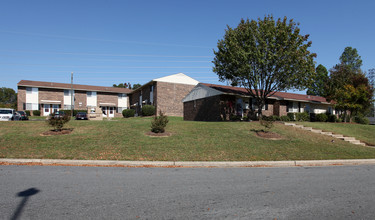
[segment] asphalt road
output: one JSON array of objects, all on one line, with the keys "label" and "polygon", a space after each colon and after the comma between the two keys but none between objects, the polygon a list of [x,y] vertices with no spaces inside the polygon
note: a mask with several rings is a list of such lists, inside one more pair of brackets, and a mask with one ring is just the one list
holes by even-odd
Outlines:
[{"label": "asphalt road", "polygon": [[0,219],[7,219],[374,219],[375,213],[375,166],[317,167],[265,168],[124,168],[88,167],[7,166],[0,166]]}]

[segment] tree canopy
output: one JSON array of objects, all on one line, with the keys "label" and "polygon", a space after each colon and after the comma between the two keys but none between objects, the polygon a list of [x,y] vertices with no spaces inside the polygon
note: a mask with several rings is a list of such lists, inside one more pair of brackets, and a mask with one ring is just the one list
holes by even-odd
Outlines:
[{"label": "tree canopy", "polygon": [[213,70],[219,77],[220,81],[231,81],[233,86],[241,86],[247,89],[251,97],[255,99],[258,106],[258,111],[259,115],[267,97],[272,95],[275,91],[284,91],[290,89],[304,89],[313,82],[315,71],[314,58],[317,54],[311,53],[308,49],[312,43],[308,39],[309,35],[300,35],[299,24],[295,23],[292,19],[288,20],[287,17],[275,21],[273,16],[269,15],[257,20],[242,19],[236,28],[227,27],[224,38],[218,41],[217,46],[217,51],[214,50],[215,57],[213,61],[214,66]]},{"label": "tree canopy", "polygon": [[126,88],[132,89],[132,87],[130,83],[120,83],[117,85],[118,84],[113,84],[113,87]]},{"label": "tree canopy", "polygon": [[0,87],[0,106],[3,107],[7,107],[16,108],[17,106],[17,93],[11,88],[2,87],[1,89]]},{"label": "tree canopy", "polygon": [[356,48],[348,47],[347,46],[344,50],[344,51],[340,57],[340,63],[349,67],[354,70],[359,70],[362,65],[362,61],[361,56],[358,55],[358,52]]},{"label": "tree canopy", "polygon": [[343,110],[345,121],[347,111],[349,111],[350,116],[359,115],[364,115],[370,109],[374,92],[374,88],[369,80],[360,68],[362,61],[355,48],[350,47],[346,47],[340,58],[340,63],[334,66],[330,71],[330,75],[325,86],[326,97],[330,100],[334,100],[336,109]]},{"label": "tree canopy", "polygon": [[323,65],[319,64],[316,69],[316,74],[314,82],[309,86],[309,88],[306,93],[308,94],[306,95],[312,95],[325,97],[326,95],[326,89],[325,87],[329,77],[328,74],[328,70]]}]

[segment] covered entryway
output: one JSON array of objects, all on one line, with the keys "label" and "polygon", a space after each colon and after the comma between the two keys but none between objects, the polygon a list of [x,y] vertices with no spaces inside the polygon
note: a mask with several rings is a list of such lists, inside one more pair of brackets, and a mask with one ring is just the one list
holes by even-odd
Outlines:
[{"label": "covered entryway", "polygon": [[114,103],[99,103],[100,107],[102,111],[102,114],[103,118],[109,117],[111,118],[115,116],[116,106],[116,104]]},{"label": "covered entryway", "polygon": [[102,113],[103,117],[114,117],[115,109],[115,107],[109,106],[102,106],[101,109],[102,109]]},{"label": "covered entryway", "polygon": [[58,111],[60,107],[61,101],[47,100],[41,100],[42,106],[42,116],[49,116],[49,115]]}]

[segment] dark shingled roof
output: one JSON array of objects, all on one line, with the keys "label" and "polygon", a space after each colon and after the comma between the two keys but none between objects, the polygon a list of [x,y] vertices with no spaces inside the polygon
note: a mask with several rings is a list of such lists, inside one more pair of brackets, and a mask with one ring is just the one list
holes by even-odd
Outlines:
[{"label": "dark shingled roof", "polygon": [[[277,92],[271,96],[269,97],[281,100],[285,99],[286,100],[295,100],[311,102],[325,103],[329,103],[324,97],[308,95],[299,94],[283,92]],[[212,84],[202,83],[201,84],[217,90],[226,93],[239,95],[246,96],[250,96],[248,91],[245,88],[228,86]]]},{"label": "dark shingled roof", "polygon": [[[66,89],[71,89],[71,84],[63,83],[48,82],[36,81],[26,80],[22,80],[16,85],[21,86],[26,86],[42,88],[47,88]],[[122,93],[130,93],[132,90],[125,88],[110,87],[96,86],[87,85],[73,84],[73,88],[74,90],[95,91],[101,92]]]}]

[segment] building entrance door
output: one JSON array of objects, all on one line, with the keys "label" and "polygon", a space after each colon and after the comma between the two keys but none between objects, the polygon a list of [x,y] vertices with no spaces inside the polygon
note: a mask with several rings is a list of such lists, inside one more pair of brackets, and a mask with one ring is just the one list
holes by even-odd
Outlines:
[{"label": "building entrance door", "polygon": [[43,107],[43,116],[49,116],[51,111],[51,105],[49,104],[44,104]]}]

